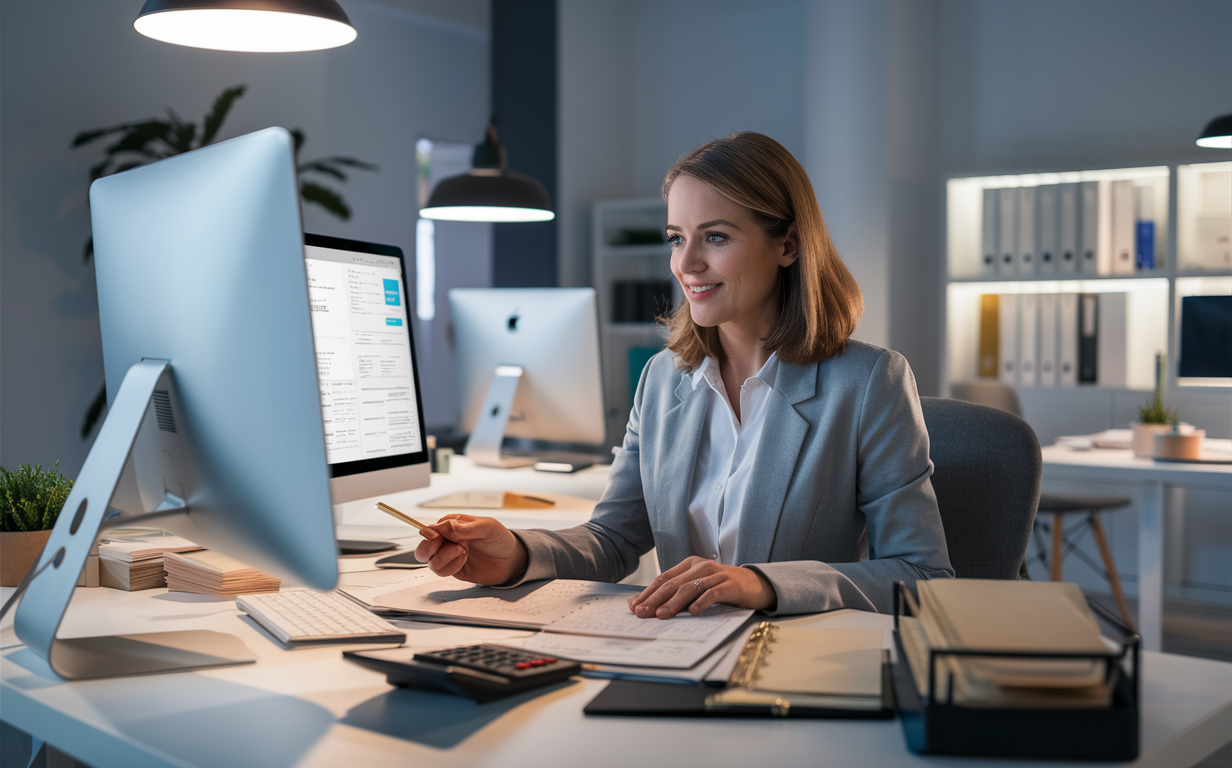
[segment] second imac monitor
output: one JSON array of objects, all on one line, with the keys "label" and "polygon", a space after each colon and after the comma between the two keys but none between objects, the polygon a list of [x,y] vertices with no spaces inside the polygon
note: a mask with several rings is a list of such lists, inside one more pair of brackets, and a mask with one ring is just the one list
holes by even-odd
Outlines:
[{"label": "second imac monitor", "polygon": [[427,486],[430,478],[416,359],[408,310],[404,260],[399,247],[308,234],[305,238],[306,269],[332,500],[335,504]]},{"label": "second imac monitor", "polygon": [[550,289],[455,289],[448,292],[455,333],[463,431],[471,434],[465,452],[478,464],[489,466],[523,466],[552,456],[533,451],[520,456],[501,449],[504,438],[521,438],[524,443],[584,446],[598,456],[605,439],[605,431],[595,294],[591,288]]}]

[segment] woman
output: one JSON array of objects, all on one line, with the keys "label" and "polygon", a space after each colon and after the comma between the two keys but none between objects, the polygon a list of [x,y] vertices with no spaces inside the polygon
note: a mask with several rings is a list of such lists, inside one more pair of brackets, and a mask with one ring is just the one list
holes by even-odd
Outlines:
[{"label": "woman", "polygon": [[608,487],[588,523],[562,531],[510,531],[493,519],[451,514],[427,530],[416,554],[437,573],[483,584],[510,586],[529,579],[566,578],[617,581],[636,569],[640,556],[655,546],[663,573],[628,603],[638,617],[669,618],[684,610],[697,614],[717,602],[782,614],[814,612],[846,607],[889,612],[893,582],[953,576],[930,477],[932,470],[915,381],[903,356],[849,339],[864,308],[861,292],[831,242],[806,173],[780,144],[758,133],[740,133],[708,143],[675,163],[664,180],[672,270],[687,298],[669,319],[670,343],[643,370],[623,444],[612,465]]}]

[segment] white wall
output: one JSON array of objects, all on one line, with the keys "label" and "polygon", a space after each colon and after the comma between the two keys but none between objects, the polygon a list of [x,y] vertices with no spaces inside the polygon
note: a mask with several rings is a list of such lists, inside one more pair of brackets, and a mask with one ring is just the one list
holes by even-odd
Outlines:
[{"label": "white wall", "polygon": [[[87,170],[102,154],[97,145],[70,151],[69,143],[78,131],[158,115],[166,105],[197,122],[224,87],[245,82],[250,90],[236,104],[223,130],[223,139],[273,124],[303,128],[308,138],[304,156],[351,155],[380,164],[379,174],[356,173],[341,189],[355,215],[345,224],[310,206],[304,213],[307,231],[398,244],[413,261],[415,210],[414,143],[419,136],[473,142],[486,122],[489,78],[486,0],[442,4],[433,0],[347,0],[346,8],[360,36],[351,46],[323,52],[264,55],[193,50],[153,41],[134,33],[131,24],[139,4],[73,0],[6,0],[0,8],[0,412],[0,465],[57,461],[70,478],[76,474],[90,445],[78,436],[83,413],[103,379],[93,268],[82,263],[81,248],[88,235]],[[425,391],[425,417],[429,423],[452,422],[452,413],[437,418],[433,391]]]}]

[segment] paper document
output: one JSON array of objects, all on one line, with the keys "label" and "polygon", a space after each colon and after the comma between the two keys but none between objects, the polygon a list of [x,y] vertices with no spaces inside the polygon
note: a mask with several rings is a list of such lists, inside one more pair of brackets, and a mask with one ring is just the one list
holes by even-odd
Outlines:
[{"label": "paper document", "polygon": [[641,589],[634,586],[562,579],[533,582],[509,589],[474,586],[457,579],[437,579],[418,582],[399,590],[359,592],[372,603],[373,610],[406,612],[432,620],[457,621],[488,626],[543,630],[541,634],[521,641],[528,649],[589,662],[684,669],[693,667],[739,630],[753,611],[717,604],[698,617],[685,613],[668,620],[638,618],[629,611],[626,601]]}]

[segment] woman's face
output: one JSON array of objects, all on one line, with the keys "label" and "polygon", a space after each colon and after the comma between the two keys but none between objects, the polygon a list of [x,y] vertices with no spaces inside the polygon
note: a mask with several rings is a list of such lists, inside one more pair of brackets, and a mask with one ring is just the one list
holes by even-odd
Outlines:
[{"label": "woman's face", "polygon": [[682,174],[673,181],[668,194],[668,223],[666,233],[672,245],[671,269],[683,289],[694,322],[703,327],[729,326],[729,330],[744,328],[764,337],[777,318],[779,268],[793,263],[798,253],[794,233],[782,241],[771,241],[743,207],[729,200],[704,183],[689,175]]}]

